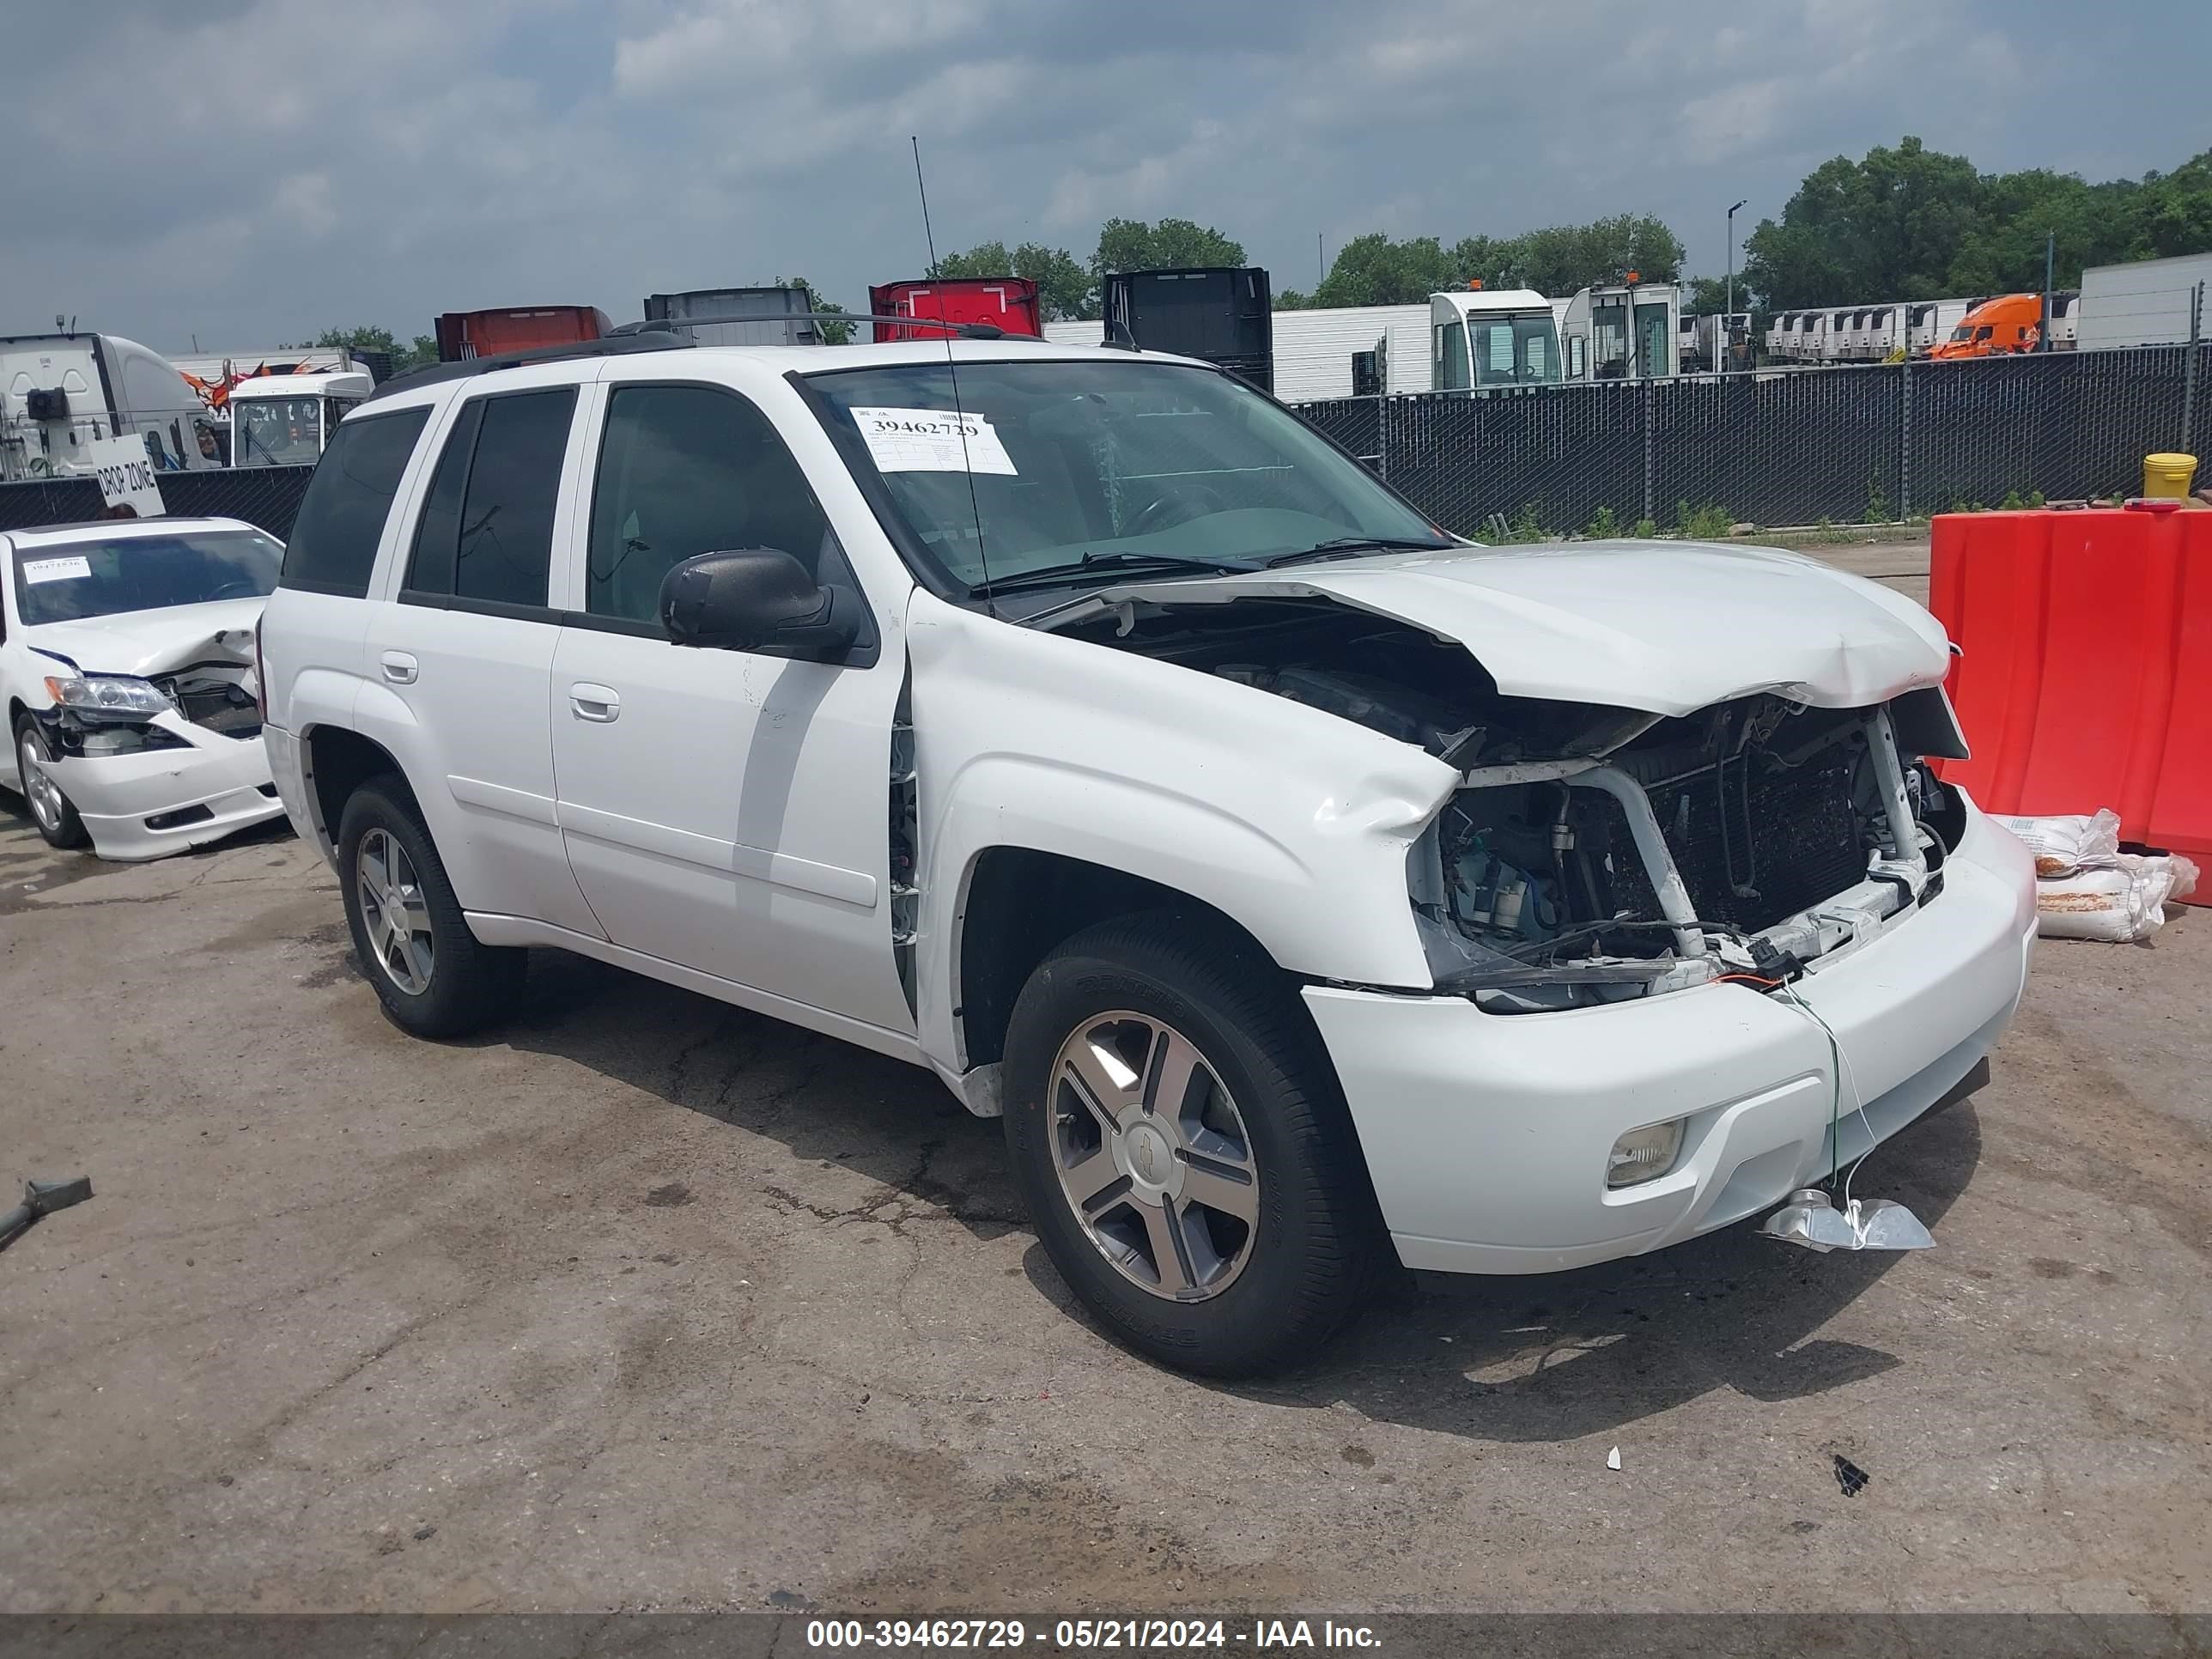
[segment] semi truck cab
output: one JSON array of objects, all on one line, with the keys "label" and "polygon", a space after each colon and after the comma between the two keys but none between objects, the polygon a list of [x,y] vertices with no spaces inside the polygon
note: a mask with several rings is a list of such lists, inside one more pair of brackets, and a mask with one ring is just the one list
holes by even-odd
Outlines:
[{"label": "semi truck cab", "polygon": [[1437,292],[1430,297],[1433,367],[1431,385],[1435,389],[1490,392],[1560,383],[1564,375],[1559,331],[1551,301],[1533,289],[1469,289]]},{"label": "semi truck cab", "polygon": [[319,459],[340,418],[368,398],[375,387],[366,372],[350,370],[315,374],[259,376],[240,382],[231,389],[227,400],[231,419],[231,465],[235,467],[311,465]]}]

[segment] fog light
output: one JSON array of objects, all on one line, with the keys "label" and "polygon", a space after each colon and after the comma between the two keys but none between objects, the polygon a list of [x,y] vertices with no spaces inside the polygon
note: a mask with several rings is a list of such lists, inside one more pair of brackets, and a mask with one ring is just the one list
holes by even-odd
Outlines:
[{"label": "fog light", "polygon": [[1682,1140],[1682,1120],[1678,1120],[1631,1131],[1616,1140],[1608,1156],[1607,1176],[1607,1188],[1617,1189],[1648,1181],[1667,1173],[1676,1159]]}]

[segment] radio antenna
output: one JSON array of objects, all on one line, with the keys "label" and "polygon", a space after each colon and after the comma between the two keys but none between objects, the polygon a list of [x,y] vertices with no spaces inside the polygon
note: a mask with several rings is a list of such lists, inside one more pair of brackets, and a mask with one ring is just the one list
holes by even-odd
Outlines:
[{"label": "radio antenna", "polygon": [[[990,579],[978,496],[969,447],[968,428],[959,388],[952,334],[949,330],[945,334],[948,373],[962,453],[963,469],[966,476],[987,611],[994,619],[998,614],[994,598],[989,593]],[[918,135],[910,136],[929,262],[929,275],[933,280],[939,280],[939,264],[934,245],[918,138]],[[941,319],[944,303],[941,295],[939,301]]]}]

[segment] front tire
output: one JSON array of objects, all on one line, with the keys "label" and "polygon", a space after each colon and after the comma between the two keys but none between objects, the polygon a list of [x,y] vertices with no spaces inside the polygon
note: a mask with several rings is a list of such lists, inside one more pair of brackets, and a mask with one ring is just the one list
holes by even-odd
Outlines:
[{"label": "front tire", "polygon": [[400,779],[388,774],[364,782],[349,799],[340,817],[338,868],[346,915],[360,963],[388,1016],[404,1030],[426,1038],[450,1038],[471,1034],[510,1011],[522,987],[527,957],[522,950],[485,946],[471,934],[430,835]]},{"label": "front tire", "polygon": [[1115,1335],[1150,1358],[1180,1370],[1218,1376],[1252,1376],[1310,1356],[1351,1314],[1382,1261],[1381,1229],[1352,1126],[1319,1037],[1280,974],[1263,956],[1167,911],[1109,921],[1066,940],[1032,974],[1012,1012],[1006,1048],[1006,1137],[1041,1241],[1065,1281]]},{"label": "front tire", "polygon": [[89,835],[78,811],[67,799],[50,769],[51,759],[33,717],[27,714],[19,717],[14,733],[21,788],[34,824],[42,838],[51,846],[62,850],[79,849],[89,844]]}]

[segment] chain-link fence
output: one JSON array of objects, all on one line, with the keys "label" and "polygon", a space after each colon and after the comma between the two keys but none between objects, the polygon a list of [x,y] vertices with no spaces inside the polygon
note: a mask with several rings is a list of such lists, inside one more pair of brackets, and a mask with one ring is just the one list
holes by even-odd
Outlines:
[{"label": "chain-link fence", "polygon": [[[157,477],[167,512],[179,516],[226,516],[248,522],[281,538],[289,536],[313,465],[162,472]],[[104,501],[95,478],[87,475],[65,475],[33,481],[0,484],[0,530],[24,529],[94,520],[100,514]]]},{"label": "chain-link fence", "polygon": [[[1472,535],[1557,533],[1691,524],[1705,533],[1734,520],[1767,526],[1880,521],[1975,506],[2133,494],[2146,453],[2178,449],[2212,460],[2212,343],[1905,364],[1794,370],[1534,389],[1498,397],[1437,393],[1308,403],[1299,411],[1449,529]],[[160,485],[170,513],[237,517],[280,537],[289,536],[311,466],[162,472]],[[103,505],[95,480],[79,475],[0,485],[0,530],[90,520]]]},{"label": "chain-link fence", "polygon": [[2212,345],[2160,347],[1571,386],[1482,397],[1448,393],[1330,400],[1299,410],[1445,526],[1465,534],[1566,532],[1688,523],[1706,533],[1731,520],[1771,525],[1881,521],[1972,507],[2135,494],[2145,453],[2178,449],[2212,459]]}]

